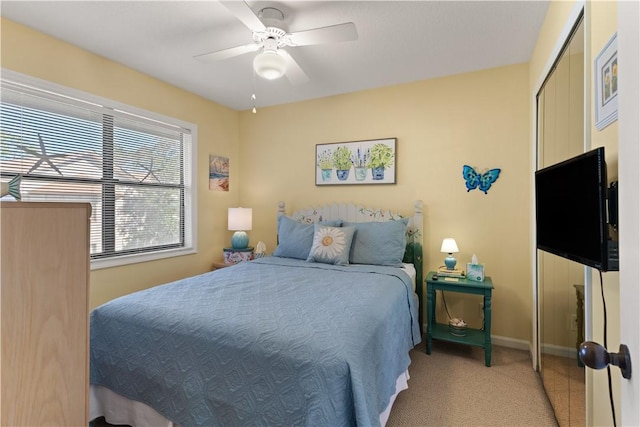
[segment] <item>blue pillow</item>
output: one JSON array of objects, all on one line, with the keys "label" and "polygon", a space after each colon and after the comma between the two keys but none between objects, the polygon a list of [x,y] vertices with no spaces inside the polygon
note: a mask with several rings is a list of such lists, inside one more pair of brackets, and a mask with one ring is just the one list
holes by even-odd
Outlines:
[{"label": "blue pillow", "polygon": [[400,220],[393,220],[381,222],[365,222],[357,223],[345,222],[342,226],[348,226],[355,227],[356,231],[354,236],[349,259],[350,263],[355,264],[368,264],[401,267],[406,246],[406,230],[409,218],[404,218]]},{"label": "blue pillow", "polygon": [[318,224],[315,223],[313,243],[307,261],[339,265],[345,265],[349,263],[349,255],[355,230],[355,227],[335,227]]},{"label": "blue pillow", "polygon": [[[301,223],[287,216],[282,215],[278,219],[278,245],[274,251],[273,256],[306,260],[308,257],[313,242],[314,234],[314,224]],[[341,226],[342,220],[336,220],[330,221],[319,222],[322,224],[332,226]]]}]

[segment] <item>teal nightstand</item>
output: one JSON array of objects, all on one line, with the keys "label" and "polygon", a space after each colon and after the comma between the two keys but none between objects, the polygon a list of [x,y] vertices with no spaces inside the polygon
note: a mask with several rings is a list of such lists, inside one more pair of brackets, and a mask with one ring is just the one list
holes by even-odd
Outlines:
[{"label": "teal nightstand", "polygon": [[[458,279],[458,281],[446,281],[444,276],[438,276],[437,280],[432,279],[436,273],[432,271],[428,273],[426,280],[427,290],[427,307],[428,313],[426,350],[427,354],[431,354],[432,344],[432,340],[435,339],[470,345],[484,348],[485,354],[485,366],[491,366],[491,355],[492,351],[491,334],[491,303],[493,284],[490,277],[485,277],[483,282],[472,281],[464,279]],[[442,324],[436,323],[435,313],[436,309],[436,290],[477,295],[483,296],[484,316],[484,330],[478,329],[467,328],[465,336],[451,335],[448,324]]]}]

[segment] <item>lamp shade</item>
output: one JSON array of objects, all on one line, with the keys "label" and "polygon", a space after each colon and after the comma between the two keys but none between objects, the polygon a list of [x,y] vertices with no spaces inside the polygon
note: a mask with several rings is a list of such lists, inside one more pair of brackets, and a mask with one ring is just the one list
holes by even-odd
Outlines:
[{"label": "lamp shade", "polygon": [[252,229],[252,208],[245,208],[240,207],[236,208],[228,208],[228,230],[237,231],[244,231]]},{"label": "lamp shade", "polygon": [[455,253],[459,252],[456,242],[453,238],[445,238],[442,243],[441,250],[441,252],[446,253]]},{"label": "lamp shade", "polygon": [[284,57],[279,54],[274,50],[266,50],[255,56],[253,64],[255,72],[261,77],[270,80],[278,79],[283,76],[286,70],[286,61]]}]

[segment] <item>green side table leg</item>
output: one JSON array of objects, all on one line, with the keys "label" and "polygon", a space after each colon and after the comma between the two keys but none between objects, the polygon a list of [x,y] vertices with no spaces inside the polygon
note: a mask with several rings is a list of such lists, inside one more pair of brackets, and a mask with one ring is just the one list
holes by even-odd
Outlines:
[{"label": "green side table leg", "polygon": [[485,335],[484,339],[485,353],[485,365],[490,368],[491,364],[492,349],[491,338],[491,291],[486,291],[484,297],[484,309],[485,323],[484,327]]},{"label": "green side table leg", "polygon": [[433,333],[433,329],[435,322],[435,291],[428,288],[427,291],[427,311],[428,309],[427,318],[427,329],[426,352],[427,354],[431,354],[432,347]]}]

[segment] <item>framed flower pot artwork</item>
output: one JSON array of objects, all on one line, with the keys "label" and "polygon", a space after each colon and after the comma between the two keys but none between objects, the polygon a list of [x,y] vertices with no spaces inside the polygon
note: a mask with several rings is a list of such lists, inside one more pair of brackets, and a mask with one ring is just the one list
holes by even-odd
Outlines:
[{"label": "framed flower pot artwork", "polygon": [[331,185],[387,184],[396,184],[396,138],[381,139],[348,142],[321,144],[316,145],[315,180],[316,186]]},{"label": "framed flower pot artwork", "polygon": [[602,130],[617,119],[618,111],[618,69],[617,46],[617,34],[616,32],[598,55],[594,62],[595,98],[595,126],[598,130]]}]

